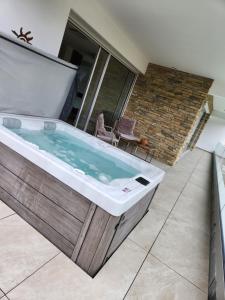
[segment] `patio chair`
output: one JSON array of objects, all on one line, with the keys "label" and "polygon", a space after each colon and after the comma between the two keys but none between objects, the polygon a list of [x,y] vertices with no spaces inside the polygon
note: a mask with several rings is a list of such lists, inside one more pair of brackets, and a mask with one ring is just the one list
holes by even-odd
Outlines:
[{"label": "patio chair", "polygon": [[113,128],[104,124],[104,115],[102,112],[98,117],[96,123],[95,132],[95,136],[104,141],[110,143],[115,146],[117,146],[119,141],[119,138],[118,140],[113,132]]},{"label": "patio chair", "polygon": [[126,148],[129,146],[130,142],[135,142],[133,143],[139,142],[140,139],[136,136],[135,136],[133,132],[136,124],[136,120],[130,119],[123,117],[122,117],[118,120],[117,120],[114,126],[115,130],[114,130],[116,135],[119,136],[120,139],[125,141],[127,144]]}]

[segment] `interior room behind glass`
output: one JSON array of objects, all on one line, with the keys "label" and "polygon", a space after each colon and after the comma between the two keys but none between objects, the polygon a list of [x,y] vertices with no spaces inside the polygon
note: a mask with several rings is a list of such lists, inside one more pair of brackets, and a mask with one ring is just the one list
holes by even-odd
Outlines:
[{"label": "interior room behind glass", "polygon": [[68,115],[67,122],[73,125],[77,117],[81,107],[82,101],[88,82],[92,69],[94,63],[98,52],[99,46],[74,27],[70,22],[68,22],[65,31],[59,54],[59,57],[69,62],[70,62],[78,67],[77,84],[76,90],[73,101],[73,105],[69,114]]}]

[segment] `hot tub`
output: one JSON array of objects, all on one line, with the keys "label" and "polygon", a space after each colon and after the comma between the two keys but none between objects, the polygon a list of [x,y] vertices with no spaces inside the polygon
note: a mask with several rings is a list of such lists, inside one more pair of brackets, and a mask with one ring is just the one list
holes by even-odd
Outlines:
[{"label": "hot tub", "polygon": [[147,211],[155,191],[164,176],[163,171],[135,157],[59,120],[4,114],[0,114],[0,198],[87,272],[93,277],[100,268],[144,215]]}]

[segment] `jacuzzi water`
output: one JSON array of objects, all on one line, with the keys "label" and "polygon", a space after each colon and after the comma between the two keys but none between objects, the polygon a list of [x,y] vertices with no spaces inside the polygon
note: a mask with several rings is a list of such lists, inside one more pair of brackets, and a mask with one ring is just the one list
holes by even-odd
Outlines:
[{"label": "jacuzzi water", "polygon": [[75,137],[63,131],[57,130],[32,130],[22,128],[18,129],[9,129],[27,141],[37,145],[40,150],[44,150],[56,156],[76,169],[80,170],[86,174],[106,184],[115,179],[126,178],[131,178],[137,175],[139,171],[120,160],[94,148],[90,145]]}]

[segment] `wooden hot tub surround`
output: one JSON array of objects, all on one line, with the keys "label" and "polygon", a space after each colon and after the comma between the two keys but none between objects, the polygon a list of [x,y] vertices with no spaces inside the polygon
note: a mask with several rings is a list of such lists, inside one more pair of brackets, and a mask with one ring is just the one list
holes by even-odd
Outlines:
[{"label": "wooden hot tub surround", "polygon": [[135,205],[119,217],[113,216],[89,200],[31,162],[0,142],[0,199],[4,202],[36,229],[91,276],[95,275],[146,213],[153,197],[157,187],[154,188]]}]

